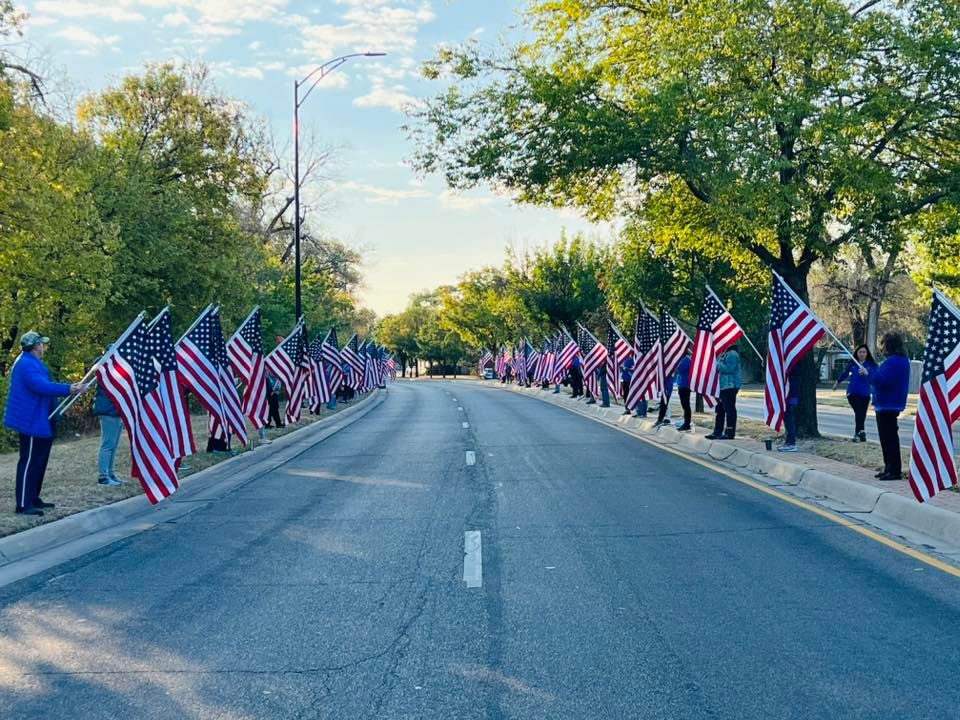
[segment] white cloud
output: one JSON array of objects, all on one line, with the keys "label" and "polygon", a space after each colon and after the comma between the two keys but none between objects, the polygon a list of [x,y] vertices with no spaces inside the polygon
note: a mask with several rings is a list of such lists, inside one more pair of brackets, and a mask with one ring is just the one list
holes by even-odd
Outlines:
[{"label": "white cloud", "polygon": [[416,8],[400,7],[385,3],[361,3],[347,2],[350,8],[340,18],[343,23],[308,25],[302,29],[303,41],[302,52],[318,57],[328,57],[344,52],[382,51],[410,53],[415,47],[419,26],[436,18],[429,3],[425,2]]},{"label": "white cloud", "polygon": [[353,99],[353,106],[368,108],[385,107],[398,112],[403,112],[406,108],[419,104],[420,100],[408,94],[402,85],[387,87],[375,85],[368,94]]},{"label": "white cloud", "polygon": [[93,17],[102,18],[116,22],[139,22],[146,19],[142,14],[131,9],[134,4],[132,0],[106,0],[102,2],[87,2],[80,0],[38,0],[34,6],[35,10],[49,15],[70,18],[89,18]]},{"label": "white cloud", "polygon": [[426,190],[414,189],[403,190],[388,188],[367,184],[348,181],[338,185],[338,190],[358,192],[369,196],[369,201],[378,204],[398,205],[401,200],[420,199],[433,197],[432,193]]},{"label": "white cloud", "polygon": [[[324,90],[341,89],[349,86],[349,76],[344,70],[338,70],[327,74],[317,85],[316,90]],[[317,68],[317,65],[307,64],[302,65],[287,67],[285,74],[290,77],[300,80],[306,77]],[[316,79],[316,74],[311,80]]]},{"label": "white cloud", "polygon": [[248,45],[248,49],[255,51],[260,49],[263,45],[262,41],[257,40],[252,42]]},{"label": "white cloud", "polygon": [[214,75],[222,77],[234,77],[244,79],[262,79],[264,76],[263,70],[259,67],[253,66],[239,66],[230,61],[223,61],[210,63],[210,68]]},{"label": "white cloud", "polygon": [[83,28],[75,26],[71,26],[52,34],[53,37],[61,38],[71,43],[79,46],[83,46],[85,50],[92,51],[115,45],[120,39],[118,35],[105,36],[101,36],[91,32]]},{"label": "white cloud", "polygon": [[494,202],[494,198],[488,197],[465,196],[448,190],[443,190],[438,197],[445,208],[456,210],[471,211],[490,205]]},{"label": "white cloud", "polygon": [[190,18],[182,11],[178,10],[178,11],[164,15],[161,21],[161,27],[176,27],[184,25],[190,22]]},{"label": "white cloud", "polygon": [[57,23],[59,19],[49,16],[31,15],[26,18],[25,23],[27,27],[31,27],[38,28],[53,25]]}]

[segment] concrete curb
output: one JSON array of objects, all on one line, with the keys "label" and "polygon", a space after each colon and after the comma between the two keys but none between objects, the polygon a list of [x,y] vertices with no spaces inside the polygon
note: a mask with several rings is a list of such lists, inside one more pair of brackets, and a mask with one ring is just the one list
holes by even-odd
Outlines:
[{"label": "concrete curb", "polygon": [[[680,433],[670,426],[653,428],[653,421],[624,415],[612,409],[601,409],[597,406],[586,406],[564,394],[557,395],[535,388],[505,387],[509,390],[531,396],[607,424],[620,426],[631,433],[674,448],[689,455],[703,456],[724,466],[765,477],[768,483],[775,486],[787,486],[786,490],[797,490],[839,512],[854,513],[856,517],[889,532],[903,529],[947,545],[955,552],[960,546],[960,514],[932,506],[918,503],[910,498],[836,475],[786,461],[766,452],[754,452],[720,441],[711,441],[702,436]],[[488,383],[493,387],[501,388],[500,384]]]},{"label": "concrete curb", "polygon": [[[107,544],[192,512],[229,493],[286,463],[366,415],[385,401],[387,393],[376,389],[353,406],[274,440],[270,445],[262,445],[184,478],[180,490],[161,504],[154,506],[142,495],[78,513],[19,533],[0,538],[0,586],[29,575]],[[12,566],[45,555],[58,555],[56,551],[66,545],[92,537],[102,533],[104,542],[86,542],[80,552],[69,553],[57,562],[46,563],[41,557],[28,572],[12,572]]]}]

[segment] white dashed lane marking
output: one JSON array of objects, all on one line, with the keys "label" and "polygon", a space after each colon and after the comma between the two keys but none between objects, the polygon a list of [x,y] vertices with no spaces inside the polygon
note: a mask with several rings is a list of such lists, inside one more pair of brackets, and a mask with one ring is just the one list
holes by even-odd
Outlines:
[{"label": "white dashed lane marking", "polygon": [[464,536],[464,563],[463,578],[467,588],[477,588],[482,587],[482,556],[481,531],[465,531]]}]

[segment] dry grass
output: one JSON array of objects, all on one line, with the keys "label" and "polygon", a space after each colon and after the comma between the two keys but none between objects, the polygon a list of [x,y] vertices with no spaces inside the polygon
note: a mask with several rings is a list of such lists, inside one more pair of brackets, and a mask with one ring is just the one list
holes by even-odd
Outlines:
[{"label": "dry grass", "polygon": [[[130,452],[126,433],[123,433],[116,457],[116,473],[126,481],[120,486],[112,487],[98,485],[97,459],[99,448],[99,433],[55,440],[43,485],[42,496],[45,501],[55,503],[55,508],[46,510],[43,517],[15,515],[15,476],[18,452],[0,453],[0,477],[2,481],[0,492],[0,536],[8,535],[82,511],[116,502],[141,493],[140,483],[130,478]],[[229,458],[230,454],[206,453],[207,433],[207,415],[193,415],[192,422],[198,453],[188,458],[180,477],[185,477]],[[298,425],[266,431],[269,439],[280,437],[353,405],[339,403],[336,410],[323,409],[321,415],[304,414]],[[248,423],[248,435],[252,444],[257,442],[257,432]],[[240,446],[239,452],[247,451]]]}]

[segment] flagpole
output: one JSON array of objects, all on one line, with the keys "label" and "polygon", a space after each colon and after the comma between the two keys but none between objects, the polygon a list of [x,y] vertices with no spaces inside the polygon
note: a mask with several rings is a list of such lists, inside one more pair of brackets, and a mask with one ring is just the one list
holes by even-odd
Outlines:
[{"label": "flagpole", "polygon": [[[745,332],[744,331],[743,338],[754,351],[760,360],[762,364],[765,364],[766,360],[765,358],[754,345]],[[712,289],[707,283],[706,287],[708,291],[717,301],[723,307],[726,312],[730,312],[726,305]]]},{"label": "flagpole", "polygon": [[[81,384],[88,380],[98,369],[103,362],[116,351],[116,347],[122,343],[136,327],[138,323],[142,321],[146,314],[145,312],[141,312],[131,323],[121,336],[111,345],[111,349],[104,353],[91,367],[79,382]],[[48,419],[52,419],[59,414],[66,412],[79,398],[82,393],[81,392],[64,399],[48,417]]]},{"label": "flagpole", "polygon": [[608,321],[613,329],[621,340],[629,346],[633,351],[633,343],[627,340],[619,329],[612,321]]},{"label": "flagpole", "polygon": [[164,313],[169,311],[169,305],[162,310],[151,320],[146,329],[149,330],[153,328],[160,318]]},{"label": "flagpole", "polygon": [[771,270],[772,274],[780,281],[796,301],[807,308],[814,317],[838,346],[852,356],[853,361],[859,368],[863,369],[863,365],[858,360],[853,352],[849,350],[811,308],[809,304],[802,301],[793,290],[776,271]]},{"label": "flagpole", "polygon": [[211,302],[204,310],[195,320],[185,333],[180,338],[175,345],[179,345],[194,328],[202,321],[215,305]]},{"label": "flagpole", "polygon": [[248,315],[243,322],[239,325],[235,331],[228,340],[227,343],[228,344],[236,337],[239,332],[252,317],[259,309],[259,305],[256,305],[253,309]]}]

